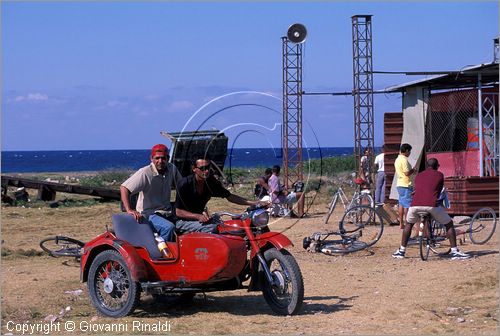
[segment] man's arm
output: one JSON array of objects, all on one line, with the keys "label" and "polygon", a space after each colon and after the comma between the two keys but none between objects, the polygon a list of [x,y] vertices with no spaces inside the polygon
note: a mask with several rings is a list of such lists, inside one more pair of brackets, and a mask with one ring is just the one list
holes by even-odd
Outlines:
[{"label": "man's arm", "polygon": [[230,194],[226,199],[230,202],[241,205],[250,205],[248,206],[255,205],[259,205],[262,203],[259,201],[250,201],[240,196],[234,194]]},{"label": "man's arm", "polygon": [[127,188],[122,185],[120,188],[121,201],[122,201],[125,211],[133,216],[137,222],[142,216],[139,212],[134,209],[131,208],[130,201],[130,192]]},{"label": "man's arm", "polygon": [[409,170],[404,172],[405,175],[408,176],[412,175],[415,171],[415,170],[416,169],[412,168]]},{"label": "man's arm", "polygon": [[195,220],[203,223],[208,221],[209,217],[207,213],[205,211],[203,214],[199,214],[193,213],[187,210],[176,208],[176,216],[183,219],[191,220]]},{"label": "man's arm", "polygon": [[[412,168],[411,165],[407,159],[406,162],[406,167],[404,167],[404,164],[403,167],[404,168],[407,168],[402,170],[402,171],[404,175],[408,176],[412,175],[415,171],[415,168]],[[408,169],[409,167],[409,171]]]}]

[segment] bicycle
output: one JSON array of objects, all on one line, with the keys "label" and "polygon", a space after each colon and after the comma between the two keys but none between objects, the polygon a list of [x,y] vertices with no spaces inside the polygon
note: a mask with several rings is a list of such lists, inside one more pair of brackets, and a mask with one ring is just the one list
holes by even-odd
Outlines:
[{"label": "bicycle", "polygon": [[[317,252],[321,252],[328,255],[349,253],[365,249],[375,244],[380,238],[383,232],[383,222],[380,216],[373,207],[362,205],[358,205],[347,210],[339,223],[339,227],[338,231],[317,232],[303,239],[303,247],[307,250]],[[333,235],[340,236],[340,239],[327,239]]]},{"label": "bicycle", "polygon": [[446,227],[432,218],[427,211],[417,212],[420,217],[419,233],[418,234],[419,248],[420,256],[423,261],[427,261],[430,251],[437,255],[445,255],[450,253],[451,249],[446,233]]},{"label": "bicycle", "polygon": [[351,208],[355,206],[362,205],[366,205],[374,208],[374,202],[369,190],[361,190],[362,181],[356,178],[355,182],[357,186],[350,203],[345,193],[341,187],[339,187],[333,196],[324,219],[324,224],[327,224],[329,219],[333,213],[338,202],[340,200],[344,208],[344,212]]},{"label": "bicycle", "polygon": [[47,253],[53,257],[74,257],[79,259],[83,253],[83,247],[85,243],[75,239],[63,236],[56,236],[43,239],[39,244],[42,249]]}]

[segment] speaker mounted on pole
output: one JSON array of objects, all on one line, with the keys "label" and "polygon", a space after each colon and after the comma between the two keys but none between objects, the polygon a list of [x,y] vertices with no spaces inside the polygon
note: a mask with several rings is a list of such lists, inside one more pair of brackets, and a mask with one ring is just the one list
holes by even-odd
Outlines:
[{"label": "speaker mounted on pole", "polygon": [[294,43],[303,43],[305,40],[307,36],[307,31],[306,27],[302,24],[298,23],[294,23],[296,24],[293,24],[288,28],[287,35],[288,40]]}]

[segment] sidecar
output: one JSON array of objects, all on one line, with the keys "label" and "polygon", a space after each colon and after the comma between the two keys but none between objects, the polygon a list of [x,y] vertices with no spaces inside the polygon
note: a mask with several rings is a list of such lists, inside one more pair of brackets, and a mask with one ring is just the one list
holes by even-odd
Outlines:
[{"label": "sidecar", "polygon": [[125,316],[132,312],[138,304],[141,291],[154,294],[210,291],[236,289],[241,287],[240,275],[247,265],[247,249],[245,240],[240,236],[199,233],[189,233],[177,237],[175,242],[167,243],[175,258],[167,260],[163,258],[156,245],[152,229],[148,223],[137,223],[133,217],[128,214],[114,214],[112,217],[113,231],[107,231],[84,245],[81,260],[81,282],[88,282],[89,293],[93,304],[102,314],[113,317]]}]

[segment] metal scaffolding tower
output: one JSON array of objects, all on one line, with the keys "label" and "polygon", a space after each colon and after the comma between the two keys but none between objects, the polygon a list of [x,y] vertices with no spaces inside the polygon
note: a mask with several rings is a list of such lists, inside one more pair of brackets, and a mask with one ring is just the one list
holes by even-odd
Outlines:
[{"label": "metal scaffolding tower", "polygon": [[499,39],[498,37],[494,39],[494,49],[493,54],[494,54],[493,58],[493,62],[494,62],[498,63],[499,59]]},{"label": "metal scaffolding tower", "polygon": [[302,131],[302,50],[303,44],[291,42],[287,37],[282,37],[283,65],[283,124],[282,129],[283,133],[282,137],[283,159],[283,174],[285,187],[289,190],[296,181],[303,181]]},{"label": "metal scaffolding tower", "polygon": [[365,149],[370,148],[372,154],[368,157],[370,168],[373,164],[374,127],[373,92],[373,76],[372,53],[372,36],[371,19],[372,15],[356,15],[351,17],[352,21],[353,51],[353,83],[354,109],[354,152],[357,172],[359,168],[360,159]]}]

